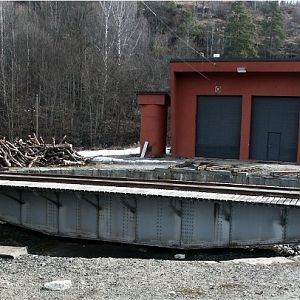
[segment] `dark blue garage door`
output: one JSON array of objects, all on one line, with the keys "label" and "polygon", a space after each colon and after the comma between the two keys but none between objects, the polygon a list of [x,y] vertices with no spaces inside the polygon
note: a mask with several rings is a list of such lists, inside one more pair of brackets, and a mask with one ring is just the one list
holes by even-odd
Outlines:
[{"label": "dark blue garage door", "polygon": [[241,113],[242,98],[237,96],[198,96],[197,115],[197,129],[196,152],[196,156],[200,157],[231,158],[239,158],[240,148]]},{"label": "dark blue garage door", "polygon": [[297,146],[299,122],[300,99],[291,97],[254,97],[252,103],[252,117],[251,140],[251,148],[250,155],[251,159],[275,161],[296,161],[297,155]]}]

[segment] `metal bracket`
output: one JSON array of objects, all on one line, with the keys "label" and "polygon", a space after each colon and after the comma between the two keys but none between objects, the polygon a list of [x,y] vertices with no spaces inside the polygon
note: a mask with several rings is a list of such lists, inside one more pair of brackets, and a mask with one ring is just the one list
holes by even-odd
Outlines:
[{"label": "metal bracket", "polygon": [[285,241],[286,241],[287,228],[288,220],[287,221],[288,215],[288,209],[286,208],[281,208],[280,220],[280,224],[283,228],[283,233],[282,231],[283,235],[282,237],[284,242]]},{"label": "metal bracket", "polygon": [[21,200],[22,198],[22,191],[19,191],[20,195],[20,198],[15,197],[2,191],[1,190],[1,194],[4,195],[4,196],[9,198],[17,202],[22,205],[26,204],[25,203],[25,202]]},{"label": "metal bracket", "polygon": [[229,218],[228,222],[229,220],[229,244],[231,244],[232,238],[232,220],[233,216],[231,215],[233,214],[232,203],[229,203],[229,215],[230,216],[226,216],[226,218],[228,217]]},{"label": "metal bracket", "polygon": [[58,207],[62,207],[63,206],[54,200],[46,196],[39,192],[35,191],[33,193],[37,196],[41,197],[52,203]]},{"label": "metal bracket", "polygon": [[90,205],[94,207],[98,210],[102,210],[103,209],[99,206],[98,205],[98,198],[96,194],[96,196],[97,204],[93,203],[90,199],[86,198],[84,195],[77,193],[75,193],[75,195],[78,199],[83,200],[90,204]]},{"label": "metal bracket", "polygon": [[121,200],[122,204],[129,209],[132,213],[136,213],[136,207],[135,207],[131,205],[127,202],[125,200]]},{"label": "metal bracket", "polygon": [[229,203],[229,210],[228,212],[224,206],[223,207],[223,212],[224,218],[227,222],[231,222],[232,217],[231,216],[231,212],[232,208],[231,207],[231,203]]},{"label": "metal bracket", "polygon": [[220,204],[218,202],[214,202],[214,240],[218,242],[220,238],[220,229],[222,225],[222,219],[220,217]]},{"label": "metal bracket", "polygon": [[173,204],[174,200],[170,200],[169,205],[176,214],[180,217],[182,216],[182,211],[181,210],[176,208],[176,205]]}]

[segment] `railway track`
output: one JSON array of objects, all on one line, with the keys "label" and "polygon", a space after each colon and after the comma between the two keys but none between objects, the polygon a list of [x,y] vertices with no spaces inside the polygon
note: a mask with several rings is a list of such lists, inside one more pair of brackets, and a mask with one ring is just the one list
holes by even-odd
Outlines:
[{"label": "railway track", "polygon": [[191,181],[165,180],[154,180],[138,179],[122,177],[103,177],[64,175],[25,173],[27,174],[13,173],[4,172],[6,173],[0,173],[0,180],[38,182],[59,183],[72,184],[104,186],[112,186],[150,189],[160,189],[186,191],[207,192],[233,194],[275,197],[284,197],[300,199],[300,188],[295,188],[253,185],[247,185],[227,183],[207,183]]}]

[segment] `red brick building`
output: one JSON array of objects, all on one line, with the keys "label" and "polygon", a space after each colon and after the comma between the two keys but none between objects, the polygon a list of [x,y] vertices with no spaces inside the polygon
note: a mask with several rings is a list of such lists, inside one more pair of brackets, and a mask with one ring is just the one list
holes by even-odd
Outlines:
[{"label": "red brick building", "polygon": [[[275,161],[288,161],[300,163],[300,123],[299,119],[300,103],[300,61],[290,60],[263,61],[251,60],[225,61],[221,60],[207,61],[179,61],[173,60],[170,65],[171,77],[170,87],[171,93],[171,141],[172,155],[176,157],[203,157],[232,158]],[[169,103],[167,94],[162,93],[140,93],[137,98],[142,109],[141,122],[141,143],[147,140],[151,146],[149,154],[155,156],[163,154],[162,150],[165,145],[166,129],[166,108]]]}]

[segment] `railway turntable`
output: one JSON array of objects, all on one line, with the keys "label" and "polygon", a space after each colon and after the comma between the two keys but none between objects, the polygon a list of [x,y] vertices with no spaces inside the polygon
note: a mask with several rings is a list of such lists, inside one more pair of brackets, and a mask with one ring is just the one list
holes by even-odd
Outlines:
[{"label": "railway turntable", "polygon": [[300,188],[245,185],[229,183],[206,183],[170,180],[149,180],[122,178],[92,177],[40,174],[21,174],[1,173],[0,178],[0,219],[7,222],[51,235],[57,236],[146,245],[186,249],[248,246],[300,242]]}]

